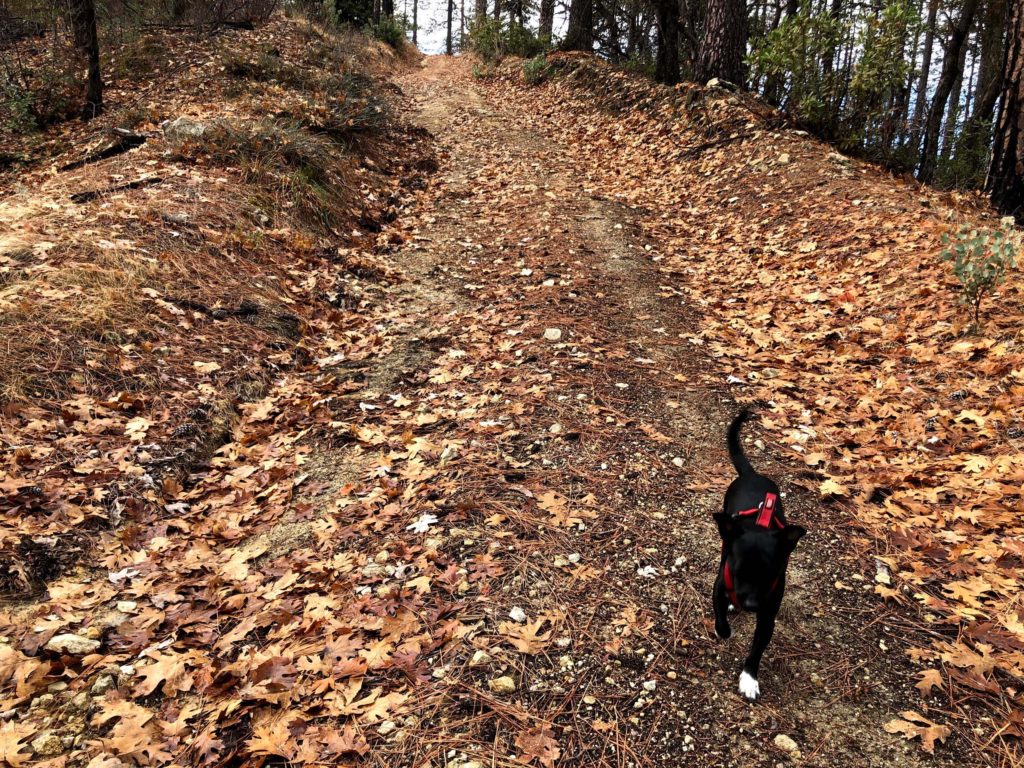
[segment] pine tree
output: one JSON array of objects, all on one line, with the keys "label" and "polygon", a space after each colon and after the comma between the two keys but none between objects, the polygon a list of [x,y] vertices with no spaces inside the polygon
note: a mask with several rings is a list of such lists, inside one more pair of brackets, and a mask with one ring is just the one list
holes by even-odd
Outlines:
[{"label": "pine tree", "polygon": [[696,71],[698,81],[704,82],[713,78],[718,78],[741,86],[745,84],[746,70],[744,63],[747,41],[747,12],[744,0],[709,0],[699,52]]},{"label": "pine tree", "polygon": [[1024,132],[1024,8],[1020,2],[1012,2],[1009,26],[1009,38],[1003,71],[1000,112],[996,127],[992,162],[986,184],[986,189],[996,207],[1002,212],[1024,220],[1024,144],[1021,137]]}]

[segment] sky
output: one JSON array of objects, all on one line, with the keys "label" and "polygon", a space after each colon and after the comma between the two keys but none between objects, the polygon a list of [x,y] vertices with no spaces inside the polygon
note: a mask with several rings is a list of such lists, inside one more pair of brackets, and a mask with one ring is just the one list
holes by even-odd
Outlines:
[{"label": "sky", "polygon": [[[419,0],[418,15],[419,19],[418,46],[421,51],[428,54],[443,53],[445,48],[447,0]],[[455,0],[454,38],[457,42],[460,10],[465,2],[466,24],[467,28],[472,17],[475,0]],[[566,19],[564,4],[556,1],[554,28],[556,39],[564,28]],[[406,12],[411,21],[412,13],[412,0],[395,0],[395,10],[397,14]],[[528,24],[536,30],[537,21],[534,17]],[[493,9],[493,0],[489,0],[488,7]],[[411,31],[408,36],[411,40]]]}]

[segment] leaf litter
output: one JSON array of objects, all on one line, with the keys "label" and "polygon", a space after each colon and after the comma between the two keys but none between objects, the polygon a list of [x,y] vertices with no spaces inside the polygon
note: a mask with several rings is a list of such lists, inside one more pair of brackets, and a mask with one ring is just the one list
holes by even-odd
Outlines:
[{"label": "leaf litter", "polygon": [[[638,283],[642,252],[664,232],[577,187],[595,167],[569,175],[575,141],[633,141],[606,115],[579,103],[589,125],[582,139],[564,112],[575,90],[523,106],[519,85],[495,84],[493,107],[483,100],[464,63],[435,61],[398,79],[415,103],[414,118],[433,130],[443,172],[426,184],[417,171],[433,167],[415,130],[397,168],[367,154],[359,188],[369,207],[395,224],[339,239],[335,226],[285,219],[262,226],[262,244],[223,239],[235,209],[208,206],[196,227],[215,252],[268,260],[279,250],[298,260],[274,266],[263,285],[291,314],[253,332],[238,321],[223,335],[217,309],[241,305],[251,285],[218,303],[218,291],[183,304],[147,275],[139,291],[161,330],[134,341],[110,337],[82,348],[91,380],[28,379],[35,402],[5,411],[4,546],[16,555],[6,578],[17,600],[0,614],[0,684],[5,692],[0,757],[15,766],[39,758],[106,768],[135,764],[605,765],[752,762],[781,728],[837,766],[865,753],[872,762],[920,764],[881,728],[878,711],[904,712],[885,726],[930,747],[950,736],[946,726],[905,708],[901,667],[877,652],[877,636],[817,638],[846,652],[833,659],[782,629],[773,670],[780,690],[753,711],[728,694],[738,649],[719,650],[702,618],[716,554],[708,518],[728,477],[719,428],[733,406],[719,391],[728,369],[761,386],[784,378],[738,368],[746,325],[694,328],[662,308],[692,294],[679,266]],[[984,687],[1005,661],[1002,648],[950,640],[936,650],[948,676],[968,669]],[[801,445],[819,436],[784,402],[763,419],[765,433]],[[781,680],[808,667],[842,685],[830,702],[818,684],[787,688]],[[813,444],[838,488],[855,485],[830,443]],[[224,107],[247,118],[279,89],[273,82]],[[875,726],[879,736],[829,738],[838,719]],[[832,588],[815,574],[794,581],[812,606]],[[836,573],[852,581],[860,567],[857,553],[835,546]],[[217,422],[218,437],[205,452],[188,448],[199,423]],[[229,193],[200,155],[192,185]],[[149,356],[163,342],[172,351],[165,369],[149,382]],[[829,626],[810,606],[790,617],[805,628]],[[167,195],[167,183],[112,201],[119,212],[139,195]],[[724,301],[701,309],[706,319],[741,311]],[[302,49],[304,33],[279,27],[272,33]],[[55,250],[24,225],[37,257]],[[895,577],[908,581],[903,558],[885,553]],[[810,495],[794,487],[795,504],[808,515]],[[630,79],[617,91],[630,98],[643,88]],[[559,149],[543,136],[574,131]],[[47,570],[34,561],[70,552]],[[212,98],[195,117],[216,115]],[[521,120],[510,137],[501,120]],[[926,676],[927,694],[943,685]],[[787,707],[788,696],[812,707]]]}]

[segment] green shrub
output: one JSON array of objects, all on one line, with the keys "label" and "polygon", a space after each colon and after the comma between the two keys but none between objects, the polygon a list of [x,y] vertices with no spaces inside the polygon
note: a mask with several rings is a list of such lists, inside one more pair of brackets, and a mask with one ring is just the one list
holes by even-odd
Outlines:
[{"label": "green shrub", "polygon": [[401,49],[405,42],[405,28],[404,17],[384,17],[376,24],[369,27],[370,34],[375,38],[397,50]]},{"label": "green shrub", "polygon": [[472,71],[473,77],[480,80],[487,80],[493,78],[495,75],[495,69],[492,63],[485,62],[482,64],[474,64]]},{"label": "green shrub", "polygon": [[498,61],[507,56],[517,56],[525,58],[535,57],[543,53],[546,47],[543,41],[526,28],[516,23],[508,24],[501,20],[490,18],[482,18],[474,21],[469,32],[469,47],[486,61]]},{"label": "green shrub", "polygon": [[523,63],[522,68],[524,80],[531,85],[538,85],[544,81],[549,73],[549,68],[545,56],[538,56],[528,60]]},{"label": "green shrub", "polygon": [[37,122],[33,113],[34,100],[32,94],[10,81],[5,81],[0,92],[0,112],[3,116],[3,125],[12,132],[21,134],[28,133],[38,128]]},{"label": "green shrub", "polygon": [[980,306],[983,299],[1005,280],[1007,270],[1016,268],[1016,249],[1008,228],[1012,225],[1004,219],[1004,229],[983,231],[964,226],[954,237],[944,233],[942,240],[945,246],[940,256],[941,260],[953,262],[953,272],[959,281],[960,302],[973,310],[975,328],[980,321]]}]

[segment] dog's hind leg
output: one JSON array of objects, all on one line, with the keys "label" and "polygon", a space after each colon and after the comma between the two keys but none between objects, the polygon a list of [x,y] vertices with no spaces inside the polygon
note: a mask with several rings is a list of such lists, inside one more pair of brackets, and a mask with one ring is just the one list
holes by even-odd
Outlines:
[{"label": "dog's hind leg", "polygon": [[713,592],[713,605],[715,620],[715,632],[722,639],[728,639],[731,635],[731,629],[727,618],[730,601],[726,592],[723,579],[721,572],[715,582]]},{"label": "dog's hind leg", "polygon": [[755,701],[760,695],[758,676],[759,666],[761,658],[773,635],[775,626],[775,613],[762,612],[758,614],[752,645],[739,679],[739,689],[741,694],[750,701]]}]

